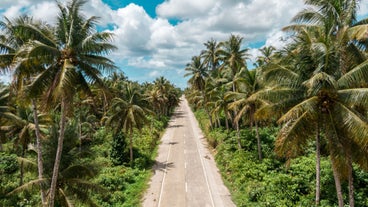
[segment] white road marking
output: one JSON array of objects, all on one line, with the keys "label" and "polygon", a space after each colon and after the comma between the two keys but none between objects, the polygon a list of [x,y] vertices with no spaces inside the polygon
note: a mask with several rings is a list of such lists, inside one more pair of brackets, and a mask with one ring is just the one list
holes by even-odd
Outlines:
[{"label": "white road marking", "polygon": [[188,185],[186,181],[185,184],[185,191],[188,192]]},{"label": "white road marking", "polygon": [[[203,157],[199,149],[199,144],[197,143],[201,140],[197,139],[195,139],[195,144],[196,142],[197,149],[200,159],[202,166],[203,172],[207,186],[209,193],[211,201],[213,207],[215,206],[212,194],[209,183],[206,171],[204,164]],[[194,133],[194,123],[193,118],[194,120],[194,114],[190,114],[189,117],[191,120],[190,119],[192,129]]]},{"label": "white road marking", "polygon": [[171,146],[173,145],[169,145],[169,149],[168,154],[166,160],[164,171],[164,175],[162,181],[160,193],[158,204],[158,207],[160,207],[162,198],[163,190],[166,176],[167,172],[168,161],[169,161],[171,150]]}]

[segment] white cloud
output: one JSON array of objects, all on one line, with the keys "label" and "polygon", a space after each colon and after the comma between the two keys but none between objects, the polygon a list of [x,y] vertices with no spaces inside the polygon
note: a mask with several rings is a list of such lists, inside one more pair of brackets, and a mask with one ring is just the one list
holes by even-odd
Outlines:
[{"label": "white cloud", "polygon": [[168,0],[170,1],[166,1],[159,5],[156,9],[157,14],[162,17],[169,18],[190,19],[199,16],[204,16],[210,12],[212,6],[216,4],[216,0],[185,0],[187,1],[179,0]]},{"label": "white cloud", "polygon": [[113,32],[115,33],[116,37],[117,44],[120,50],[118,55],[127,56],[133,56],[131,57],[149,55],[150,51],[148,50],[148,46],[150,39],[151,32],[149,27],[152,25],[153,21],[141,6],[138,6],[134,4],[130,4],[124,8],[120,8],[114,15],[114,22],[116,26]]},{"label": "white cloud", "polygon": [[0,73],[0,83],[9,83],[11,81],[12,75],[9,73],[4,73],[6,74]]},{"label": "white cloud", "polygon": [[29,9],[29,11],[30,15],[37,19],[40,19],[49,23],[49,24],[53,24],[56,23],[56,18],[59,11],[57,5],[54,3],[56,2],[40,2],[42,3],[32,5]]},{"label": "white cloud", "polygon": [[[83,8],[84,14],[88,17],[93,15],[101,17],[101,26],[108,26],[115,35],[115,44],[119,49],[112,57],[116,62],[127,64],[136,68],[152,69],[152,73],[146,76],[154,76],[160,74],[166,74],[167,69],[172,69],[174,74],[182,74],[186,64],[191,60],[191,56],[198,55],[200,51],[204,49],[203,43],[213,38],[219,41],[226,40],[230,34],[237,34],[244,37],[244,47],[253,42],[265,42],[266,46],[272,45],[279,48],[284,44],[279,39],[284,36],[280,29],[289,24],[292,17],[304,7],[303,0],[284,1],[276,0],[166,0],[156,8],[157,18],[150,17],[142,7],[132,3],[123,8],[113,10],[101,0],[89,0]],[[22,11],[39,18],[50,21],[57,16],[55,0],[0,0],[0,14],[12,17],[19,16]],[[361,0],[359,16],[368,16],[368,0]],[[248,51],[255,57],[259,55],[256,47]],[[168,22],[172,19],[180,20],[175,26]]]},{"label": "white cloud", "polygon": [[10,19],[12,19],[18,17],[22,8],[23,7],[19,5],[15,5],[13,6],[12,6],[7,9],[6,10],[3,14],[2,16],[4,16]]},{"label": "white cloud", "polygon": [[360,4],[359,9],[360,7],[358,14],[359,16],[363,17],[368,18],[368,0],[361,0],[359,6]]},{"label": "white cloud", "polygon": [[161,74],[159,71],[155,70],[151,72],[150,71],[149,75],[151,78],[155,78],[160,76]]}]

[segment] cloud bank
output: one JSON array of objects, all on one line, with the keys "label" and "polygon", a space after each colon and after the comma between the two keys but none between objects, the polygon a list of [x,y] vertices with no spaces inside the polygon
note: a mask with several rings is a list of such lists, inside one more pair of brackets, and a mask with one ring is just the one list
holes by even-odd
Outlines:
[{"label": "cloud bank", "polygon": [[[185,66],[194,55],[198,55],[200,51],[204,49],[203,43],[213,38],[219,41],[226,40],[232,33],[244,37],[244,47],[254,46],[250,51],[253,56],[257,55],[257,48],[266,45],[273,45],[277,47],[281,47],[280,39],[282,35],[281,28],[289,24],[292,17],[304,7],[303,0],[284,1],[274,0],[167,0],[156,6],[156,17],[149,16],[142,6],[132,3],[122,8],[114,10],[100,0],[89,0],[83,9],[86,16],[101,16],[100,26],[115,33],[115,45],[120,49],[111,56],[122,69],[126,67],[138,70],[142,69],[149,70],[146,79],[151,79],[161,75],[170,75],[169,79],[181,86],[185,87],[185,82],[182,77]],[[26,13],[37,18],[43,19],[51,23],[56,20],[57,8],[54,0],[0,0],[0,15],[12,18],[17,17],[22,13]],[[366,16],[368,12],[368,0],[364,0],[360,2],[361,7],[360,16]]]}]

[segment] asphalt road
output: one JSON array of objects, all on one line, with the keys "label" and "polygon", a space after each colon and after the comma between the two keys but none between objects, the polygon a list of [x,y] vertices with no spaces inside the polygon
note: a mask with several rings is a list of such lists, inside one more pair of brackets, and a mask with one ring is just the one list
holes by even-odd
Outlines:
[{"label": "asphalt road", "polygon": [[162,142],[159,148],[156,163],[153,168],[154,174],[151,179],[150,186],[144,197],[142,205],[145,207],[230,207],[235,206],[230,197],[229,191],[224,185],[215,163],[213,157],[206,146],[207,144],[205,139],[192,112],[189,107],[186,99],[182,97],[180,106],[176,110],[174,115],[171,120],[167,129],[161,140]]}]

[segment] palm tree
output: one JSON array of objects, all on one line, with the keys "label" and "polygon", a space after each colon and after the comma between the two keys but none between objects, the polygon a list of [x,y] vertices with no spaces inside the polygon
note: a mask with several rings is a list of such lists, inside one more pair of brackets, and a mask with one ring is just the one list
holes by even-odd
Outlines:
[{"label": "palm tree", "polygon": [[143,99],[139,95],[138,91],[133,87],[131,83],[127,83],[124,98],[117,97],[113,99],[112,105],[109,111],[110,116],[107,119],[106,124],[111,126],[115,129],[115,133],[118,133],[120,130],[129,136],[129,140],[130,160],[130,164],[133,165],[133,132],[134,128],[141,129],[144,125],[148,121],[146,115],[151,112],[144,106]]},{"label": "palm tree", "polygon": [[[8,121],[8,125],[5,125],[1,126],[0,130],[7,131],[7,135],[10,137],[15,137],[14,141],[14,145],[18,147],[20,147],[21,152],[20,155],[22,159],[25,158],[25,154],[29,144],[31,143],[34,134],[33,132],[35,128],[34,124],[30,121],[30,110],[25,108],[19,107],[18,107],[15,112],[7,112],[3,114],[4,116]],[[23,162],[21,159],[20,166],[20,185],[23,185],[23,177],[24,173]]]},{"label": "palm tree", "polygon": [[244,87],[238,87],[238,92],[228,92],[224,99],[228,100],[233,102],[228,107],[236,112],[235,120],[234,118],[238,136],[238,144],[241,149],[240,141],[239,126],[239,121],[244,116],[248,117],[251,128],[255,126],[256,137],[257,139],[258,156],[259,160],[262,160],[261,142],[258,129],[258,123],[255,117],[256,111],[263,105],[268,103],[257,96],[257,93],[262,89],[262,85],[261,81],[262,77],[260,75],[260,69],[257,69],[250,71],[244,68],[238,73],[239,78],[236,81]]},{"label": "palm tree", "polygon": [[[296,156],[307,144],[307,140],[314,137],[313,135],[322,129],[326,137],[332,163],[333,170],[336,183],[337,191],[341,191],[339,180],[338,165],[339,159],[341,159],[341,155],[350,157],[350,155],[340,153],[345,152],[347,144],[346,139],[355,146],[365,143],[362,139],[366,139],[368,130],[367,123],[363,117],[354,109],[354,106],[363,106],[367,108],[368,88],[362,88],[338,89],[339,82],[342,82],[346,76],[336,81],[332,77],[325,73],[319,73],[314,76],[306,83],[310,92],[306,99],[289,110],[285,115],[280,118],[279,122],[284,124],[277,138],[276,146],[277,152],[288,157]],[[339,206],[341,204],[340,197],[339,199]],[[317,124],[309,124],[311,123],[319,123]]]},{"label": "palm tree", "polygon": [[276,49],[275,47],[271,46],[266,46],[264,47],[259,49],[260,53],[261,51],[262,56],[259,56],[257,57],[255,66],[257,67],[261,67],[271,62],[273,56]]},{"label": "palm tree", "polygon": [[[209,77],[208,71],[206,67],[204,67],[204,65],[202,61],[200,56],[193,56],[192,59],[191,63],[187,64],[187,66],[185,69],[187,72],[184,77],[191,76],[188,82],[192,87],[194,90],[198,90],[200,92],[203,103],[203,105],[207,104],[208,101],[205,92],[205,88],[206,78]],[[210,113],[206,107],[205,109],[208,117],[210,121],[210,126],[212,129],[213,125],[213,122]]]},{"label": "palm tree", "polygon": [[60,102],[60,112],[61,114],[58,150],[56,154],[55,162],[50,192],[49,206],[54,206],[54,202],[57,180],[59,173],[59,167],[63,145],[64,134],[67,121],[67,116],[71,110],[71,104],[73,97],[77,90],[82,90],[89,92],[88,82],[95,82],[102,85],[101,77],[104,71],[108,71],[115,68],[114,64],[108,59],[102,56],[116,48],[108,42],[112,40],[112,34],[107,32],[96,32],[94,28],[98,17],[91,17],[87,19],[79,12],[86,0],[72,0],[65,6],[60,3],[58,4],[60,12],[57,20],[57,24],[52,33],[44,36],[50,37],[45,41],[31,41],[27,43],[20,53],[27,63],[31,65],[37,65],[42,64],[47,68],[38,76],[37,76],[30,87],[29,92],[32,96],[39,96],[44,93],[49,106],[52,102]]},{"label": "palm tree", "polygon": [[[316,31],[322,31],[319,39],[310,42],[315,42],[315,46],[314,51],[318,51],[314,57],[317,61],[320,71],[314,70],[314,74],[320,73],[319,76],[314,76],[318,79],[324,77],[330,80],[323,80],[327,82],[331,80],[338,81],[347,74],[355,72],[354,78],[364,83],[368,78],[367,74],[358,69],[359,64],[366,60],[359,50],[359,38],[361,38],[362,27],[366,27],[367,19],[357,23],[356,17],[356,13],[358,6],[358,1],[338,0],[330,0],[328,1],[306,1],[307,4],[312,6],[295,16],[293,20],[296,24],[288,27],[288,29],[292,29],[300,31],[308,27],[320,28]],[[343,206],[343,202],[339,178],[336,166],[336,160],[332,160],[334,172],[337,192],[339,202],[339,206]],[[349,202],[350,206],[354,206],[354,193],[352,172],[349,172]],[[349,145],[343,145],[348,149],[340,149],[349,153]],[[361,85],[345,86],[346,87],[361,88]],[[335,90],[342,89],[341,85],[338,87],[334,86]],[[351,164],[347,164],[349,169],[352,169]],[[325,72],[324,76],[319,72]],[[316,204],[318,202],[316,196]]]},{"label": "palm tree", "polygon": [[[1,86],[0,91],[0,126],[6,125],[5,124],[7,120],[4,118],[4,114],[9,110],[8,104],[9,106],[9,91],[8,87],[5,87]],[[0,152],[3,150],[2,145],[2,143],[6,140],[6,136],[4,132],[0,131]]]},{"label": "palm tree", "polygon": [[[106,192],[102,187],[90,181],[96,174],[95,166],[83,164],[79,164],[79,160],[78,160],[80,152],[75,150],[77,133],[74,129],[78,127],[74,125],[68,125],[66,135],[67,145],[63,148],[64,154],[64,158],[66,158],[61,165],[57,183],[57,189],[55,197],[56,206],[66,206],[71,207],[76,205],[78,201],[84,204],[88,204],[90,206],[96,206],[96,205],[91,198],[91,193],[99,193]],[[52,166],[54,161],[51,155],[54,155],[57,149],[52,146],[57,145],[56,139],[58,136],[58,128],[55,124],[50,127],[50,137],[47,142],[48,146],[45,152],[45,166]],[[30,191],[51,182],[52,168],[45,168],[50,170],[45,173],[51,176],[46,176],[45,178],[32,180],[18,187],[8,194],[13,194],[26,191]]]},{"label": "palm tree", "polygon": [[[222,61],[223,63],[221,66],[221,70],[229,70],[231,73],[231,78],[233,79],[238,72],[243,68],[246,68],[246,59],[248,56],[247,51],[248,53],[248,49],[241,49],[243,38],[239,36],[233,35],[231,35],[229,39],[227,41],[220,43],[221,45],[221,50],[219,51],[221,63]],[[233,87],[232,91],[235,92],[237,87],[233,83]]]},{"label": "palm tree", "polygon": [[210,40],[203,44],[206,46],[206,50],[204,50],[202,51],[200,56],[203,58],[203,62],[206,66],[208,71],[211,71],[212,75],[212,76],[216,76],[217,70],[220,65],[220,54],[221,44],[217,43],[217,41],[213,39]]},{"label": "palm tree", "polygon": [[[229,130],[230,129],[229,124],[229,120],[231,120],[231,116],[229,110],[229,101],[225,99],[225,95],[228,90],[228,88],[226,84],[225,84],[227,80],[221,79],[216,79],[211,77],[207,79],[206,84],[207,95],[209,100],[207,104],[204,107],[211,109],[211,114],[214,115],[215,119],[218,119],[222,113],[224,114],[225,122],[226,129]],[[218,125],[221,126],[220,120],[219,123]]]},{"label": "palm tree", "polygon": [[[23,91],[25,85],[29,83],[33,75],[40,73],[42,66],[39,65],[34,67],[27,65],[19,55],[22,48],[29,40],[46,41],[48,40],[47,33],[48,35],[49,26],[45,23],[40,21],[36,21],[27,16],[23,16],[12,21],[6,18],[4,22],[0,22],[0,26],[4,33],[0,38],[0,46],[1,50],[0,54],[1,66],[2,70],[13,72],[12,90],[15,90],[20,97],[24,100],[26,97]],[[38,118],[37,99],[34,97],[30,97],[32,104],[35,127],[37,145],[38,165],[38,175],[40,179],[43,178],[43,171],[42,148]],[[41,188],[41,199],[43,204],[46,201],[45,194]]]}]

